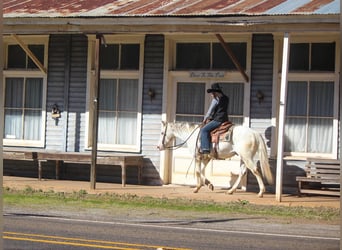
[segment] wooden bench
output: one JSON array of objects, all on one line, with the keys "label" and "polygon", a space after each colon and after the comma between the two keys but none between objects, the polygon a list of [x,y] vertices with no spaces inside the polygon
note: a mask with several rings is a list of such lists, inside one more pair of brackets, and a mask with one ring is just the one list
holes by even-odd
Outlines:
[{"label": "wooden bench", "polygon": [[[38,168],[38,179],[41,180],[42,176],[42,162],[49,161],[55,161],[55,167],[56,179],[59,179],[60,173],[60,163],[64,162],[68,163],[85,164],[91,164],[91,154],[86,152],[63,152],[55,151],[57,152],[49,151],[30,151],[7,149],[3,149],[3,159],[12,160],[23,160],[36,161]],[[143,155],[125,154],[98,154],[96,163],[103,165],[119,165],[121,168],[122,187],[126,186],[126,168],[130,166],[134,166],[138,168],[138,183],[141,184],[143,163]]]},{"label": "wooden bench", "polygon": [[298,183],[298,192],[300,196],[303,193],[333,195],[340,196],[340,160],[328,159],[312,158],[308,158],[305,167],[306,176],[297,176],[296,180]]}]

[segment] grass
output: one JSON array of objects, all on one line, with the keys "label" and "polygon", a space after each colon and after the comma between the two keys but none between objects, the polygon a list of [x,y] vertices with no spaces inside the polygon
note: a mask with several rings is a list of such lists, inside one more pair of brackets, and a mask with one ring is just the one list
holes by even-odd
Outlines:
[{"label": "grass", "polygon": [[35,190],[28,186],[23,190],[17,190],[8,188],[4,188],[3,193],[3,198],[4,206],[30,207],[43,206],[58,209],[60,208],[73,210],[78,209],[89,210],[93,209],[111,211],[123,209],[132,213],[138,211],[149,211],[150,214],[154,211],[168,211],[168,214],[178,213],[189,214],[212,214],[225,216],[234,214],[239,215],[257,216],[267,218],[273,218],[297,221],[298,220],[305,220],[326,223],[338,224],[340,219],[340,209],[321,207],[316,208],[300,207],[270,206],[250,204],[247,200],[241,200],[237,202],[218,203],[186,199],[171,199],[163,198],[141,197],[134,195],[123,195],[104,193],[106,194],[89,194],[84,190],[72,193],[68,193],[49,191]]}]

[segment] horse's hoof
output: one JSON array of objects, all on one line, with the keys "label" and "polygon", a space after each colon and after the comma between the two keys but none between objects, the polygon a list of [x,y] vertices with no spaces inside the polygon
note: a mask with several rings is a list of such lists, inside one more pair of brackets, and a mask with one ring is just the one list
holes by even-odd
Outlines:
[{"label": "horse's hoof", "polygon": [[258,196],[260,198],[264,197],[263,196],[263,193],[259,193]]},{"label": "horse's hoof", "polygon": [[195,188],[193,191],[193,193],[198,193],[199,189],[200,188]]},{"label": "horse's hoof", "polygon": [[208,188],[212,191],[214,191],[214,185],[210,183],[209,185],[208,183]]},{"label": "horse's hoof", "polygon": [[234,191],[232,190],[228,190],[226,193],[230,195],[232,195]]}]

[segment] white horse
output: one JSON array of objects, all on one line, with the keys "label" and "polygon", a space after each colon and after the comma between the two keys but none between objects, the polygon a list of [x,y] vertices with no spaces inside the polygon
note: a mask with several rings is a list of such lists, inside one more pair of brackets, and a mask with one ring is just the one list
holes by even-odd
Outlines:
[{"label": "white horse", "polygon": [[[260,190],[257,196],[262,197],[265,191],[265,187],[262,176],[264,176],[269,184],[273,184],[273,179],[268,160],[265,142],[259,133],[249,128],[241,126],[234,126],[230,141],[220,141],[218,145],[217,154],[217,158],[222,160],[230,158],[235,155],[237,155],[241,158],[240,171],[238,177],[232,187],[228,190],[228,194],[232,194],[237,188],[242,178],[246,173],[246,167],[253,173],[257,180]],[[177,138],[181,139],[195,157],[196,161],[196,173],[197,185],[194,191],[196,194],[202,186],[207,185],[212,190],[215,188],[205,176],[205,169],[207,165],[214,157],[211,153],[208,157],[203,157],[198,152],[198,137],[201,125],[192,123],[180,122],[170,123],[162,122],[162,126],[160,140],[158,144],[158,149],[161,150],[178,148],[184,144],[172,146],[170,146],[173,139]],[[258,152],[260,162],[261,174],[254,158]]]}]

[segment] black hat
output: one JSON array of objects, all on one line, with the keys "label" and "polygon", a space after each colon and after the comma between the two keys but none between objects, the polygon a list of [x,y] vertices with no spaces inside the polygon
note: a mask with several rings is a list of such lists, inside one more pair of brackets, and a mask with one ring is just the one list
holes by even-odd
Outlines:
[{"label": "black hat", "polygon": [[214,83],[212,84],[210,89],[207,89],[207,93],[217,92],[222,93],[222,89],[218,83]]}]

